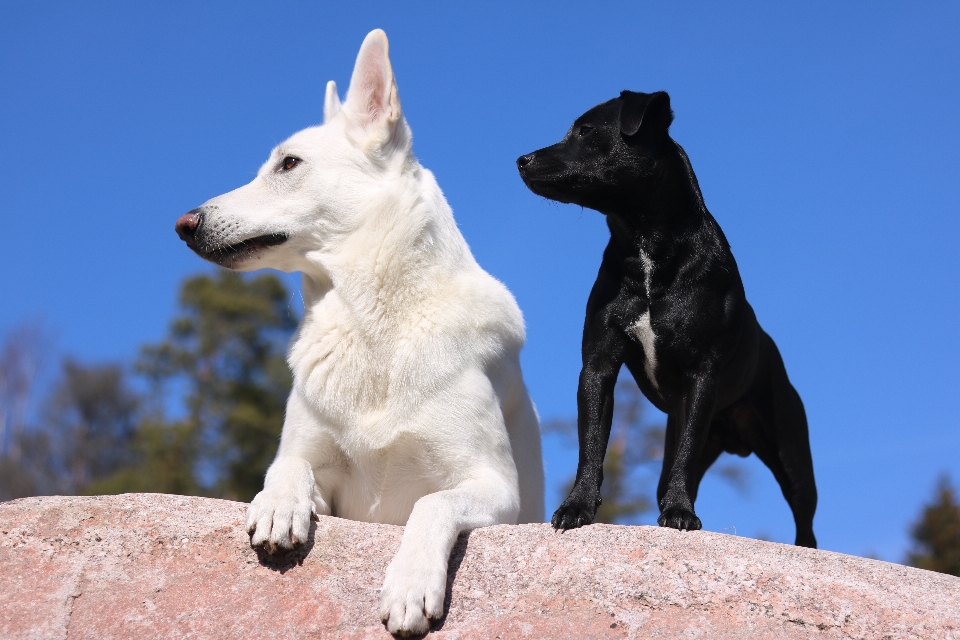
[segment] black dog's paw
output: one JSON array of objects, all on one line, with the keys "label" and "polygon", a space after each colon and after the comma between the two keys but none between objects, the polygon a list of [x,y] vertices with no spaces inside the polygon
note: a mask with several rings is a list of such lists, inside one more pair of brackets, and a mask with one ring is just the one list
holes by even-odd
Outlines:
[{"label": "black dog's paw", "polygon": [[702,525],[700,520],[693,511],[687,509],[676,507],[665,509],[658,518],[658,524],[663,527],[670,527],[675,529],[692,531],[701,529]]},{"label": "black dog's paw", "polygon": [[576,499],[571,496],[566,499],[556,511],[551,520],[552,525],[555,529],[564,530],[576,528],[593,523],[599,501],[595,500],[584,501]]},{"label": "black dog's paw", "polygon": [[798,531],[795,541],[795,545],[815,549],[817,548],[817,542],[812,530],[802,532]]}]

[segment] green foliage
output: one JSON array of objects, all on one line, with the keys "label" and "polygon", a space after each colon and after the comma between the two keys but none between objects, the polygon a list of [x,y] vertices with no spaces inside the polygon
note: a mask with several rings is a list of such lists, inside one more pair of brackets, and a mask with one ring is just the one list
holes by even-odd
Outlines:
[{"label": "green foliage", "polygon": [[0,501],[51,492],[43,466],[37,465],[39,461],[45,462],[50,459],[49,440],[27,429],[27,411],[36,375],[41,365],[48,341],[48,337],[42,327],[42,322],[28,321],[15,326],[5,335],[0,343]]},{"label": "green foliage", "polygon": [[99,495],[135,492],[148,492],[184,495],[201,495],[203,492],[195,476],[194,469],[198,456],[195,429],[189,423],[159,423],[146,419],[139,424],[132,452],[137,464],[122,468],[109,477],[82,487],[81,493],[85,495]]},{"label": "green foliage", "polygon": [[275,455],[292,380],[283,354],[298,321],[289,310],[289,293],[277,277],[269,274],[249,277],[223,270],[186,279],[180,289],[179,310],[164,341],[143,347],[134,370],[148,382],[149,392],[142,396],[131,391],[126,370],[118,364],[83,365],[68,358],[36,424],[27,425],[25,408],[42,349],[41,336],[28,325],[9,334],[0,349],[0,500],[42,494],[98,494],[148,492],[216,496],[249,502],[262,486],[265,471]]},{"label": "green foliage", "polygon": [[[297,322],[288,308],[289,293],[277,277],[266,273],[249,279],[230,271],[218,271],[215,276],[200,275],[184,281],[180,294],[180,314],[172,321],[166,341],[143,347],[135,369],[151,383],[153,405],[137,431],[134,447],[137,464],[87,488],[89,492],[112,493],[138,491],[210,495],[249,502],[262,486],[264,474],[275,453],[283,421],[285,402],[291,386],[291,377],[284,358],[285,348]],[[181,391],[185,415],[173,421],[165,416],[171,392]]]},{"label": "green foliage", "polygon": [[929,504],[925,505],[917,522],[912,526],[911,533],[914,543],[914,549],[908,556],[908,564],[920,568],[960,576],[960,504],[958,504],[956,494],[947,477],[942,477],[938,483],[934,500]]},{"label": "green foliage", "polygon": [[44,434],[30,430],[14,435],[14,442],[18,455],[0,454],[0,502],[28,496],[62,494],[71,492],[60,490],[61,483],[56,475],[51,472],[53,458],[50,451],[49,440]]},{"label": "green foliage", "polygon": [[86,366],[68,358],[63,361],[59,379],[45,402],[40,422],[16,433],[11,451],[16,454],[0,457],[0,499],[47,494],[73,494],[83,491],[87,486],[110,476],[133,461],[131,447],[134,436],[139,399],[127,386],[123,368],[115,364]]},{"label": "green foliage", "polygon": [[122,367],[116,364],[84,365],[69,358],[63,362],[60,380],[46,404],[43,418],[46,434],[50,436],[52,452],[63,469],[64,480],[71,493],[81,491],[88,485],[112,475],[116,470],[132,463],[131,446],[134,434],[138,397],[128,388]]},{"label": "green foliage", "polygon": [[653,503],[642,491],[638,491],[636,480],[631,481],[630,477],[632,470],[626,455],[626,449],[622,440],[616,440],[608,448],[604,462],[604,480],[601,491],[603,501],[597,510],[595,521],[601,523],[625,523],[652,509]]}]

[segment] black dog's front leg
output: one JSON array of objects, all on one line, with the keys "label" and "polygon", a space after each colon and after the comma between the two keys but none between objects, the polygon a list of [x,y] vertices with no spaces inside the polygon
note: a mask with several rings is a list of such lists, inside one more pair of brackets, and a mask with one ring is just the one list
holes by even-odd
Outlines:
[{"label": "black dog's front leg", "polygon": [[569,495],[552,517],[552,525],[558,529],[570,529],[593,523],[600,500],[600,489],[603,478],[603,463],[612,424],[614,390],[618,374],[623,361],[623,339],[615,332],[603,331],[597,344],[586,338],[584,344],[584,364],[580,376],[578,390],[578,422],[579,462],[574,486]]},{"label": "black dog's front leg", "polygon": [[658,498],[661,514],[658,519],[658,525],[683,530],[699,530],[702,525],[694,510],[693,498],[698,480],[698,467],[713,416],[716,402],[716,377],[711,375],[700,375],[693,382],[683,401],[677,414],[669,418],[664,466],[658,491]]}]

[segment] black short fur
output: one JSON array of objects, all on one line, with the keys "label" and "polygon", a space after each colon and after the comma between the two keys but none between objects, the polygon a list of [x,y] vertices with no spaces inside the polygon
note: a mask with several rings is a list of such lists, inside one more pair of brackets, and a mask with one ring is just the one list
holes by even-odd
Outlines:
[{"label": "black short fur", "polygon": [[789,381],[777,346],[759,325],[745,295],[736,263],[719,225],[705,207],[694,172],[683,149],[668,134],[673,117],[667,92],[648,94],[623,91],[620,97],[596,106],[577,119],[561,142],[517,159],[522,180],[535,193],[560,202],[577,204],[605,213],[611,236],[587,305],[582,347],[583,366],[578,387],[579,462],[574,488],[552,518],[554,528],[567,529],[592,523],[599,503],[603,461],[611,427],[615,381],[624,363],[647,398],[668,415],[664,460],[657,493],[660,525],[689,530],[702,528],[693,506],[703,474],[723,451],[745,456],[755,452],[775,475],[796,520],[796,545],[816,547],[812,524],[817,499],[806,417],[801,399]]}]

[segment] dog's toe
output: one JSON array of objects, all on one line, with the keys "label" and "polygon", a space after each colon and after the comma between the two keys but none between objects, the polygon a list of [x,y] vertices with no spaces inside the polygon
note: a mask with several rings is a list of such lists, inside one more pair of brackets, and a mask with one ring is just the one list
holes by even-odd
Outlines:
[{"label": "dog's toe", "polygon": [[665,509],[658,518],[658,524],[663,527],[668,527],[683,530],[692,531],[701,529],[702,525],[700,520],[693,511],[685,508],[674,507]]},{"label": "dog's toe", "polygon": [[313,504],[307,499],[279,492],[270,492],[265,490],[258,494],[248,508],[247,529],[252,547],[263,550],[271,556],[297,550],[308,540],[311,518],[313,514]]},{"label": "dog's toe", "polygon": [[594,520],[596,510],[596,506],[586,505],[578,501],[567,499],[557,510],[551,519],[551,523],[555,529],[566,530],[580,527],[591,524]]},{"label": "dog's toe", "polygon": [[421,636],[429,632],[430,620],[424,610],[424,603],[421,595],[418,599],[417,594],[408,593],[406,599],[398,599],[386,605],[381,612],[381,618],[388,631],[393,635],[402,637]]},{"label": "dog's toe", "polygon": [[413,635],[425,635],[429,629],[429,621],[424,612],[422,603],[411,598],[407,604],[402,626],[401,633],[408,636]]},{"label": "dog's toe", "polygon": [[380,612],[381,618],[390,633],[404,637],[425,635],[429,630],[431,621],[439,619],[443,616],[443,607],[446,588],[446,566],[442,561],[432,565],[417,558],[395,558],[388,568],[381,594]]}]

